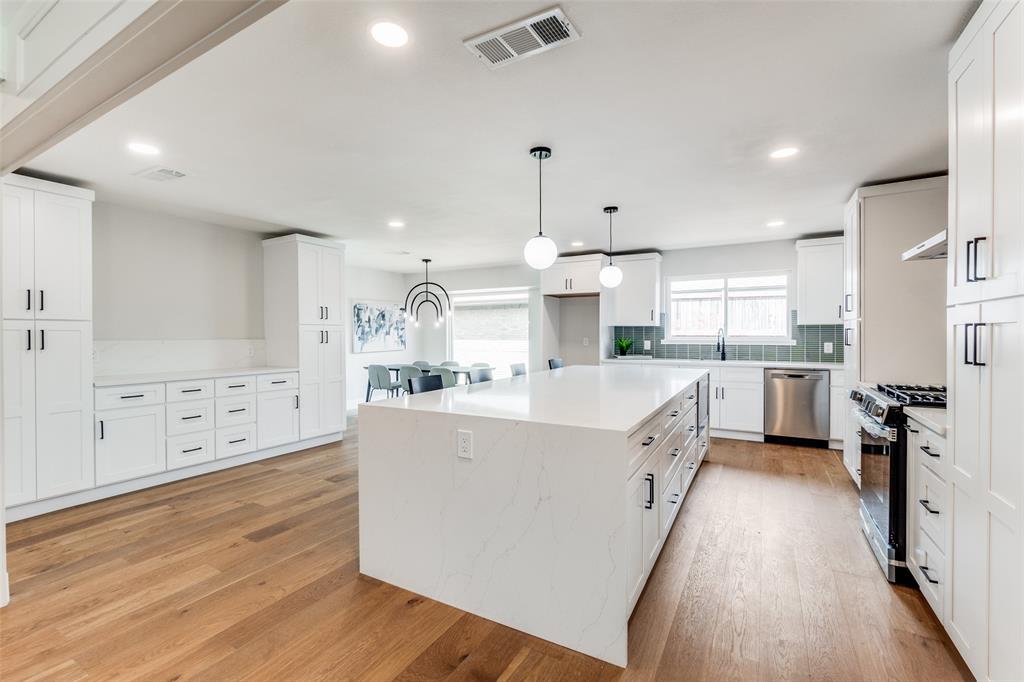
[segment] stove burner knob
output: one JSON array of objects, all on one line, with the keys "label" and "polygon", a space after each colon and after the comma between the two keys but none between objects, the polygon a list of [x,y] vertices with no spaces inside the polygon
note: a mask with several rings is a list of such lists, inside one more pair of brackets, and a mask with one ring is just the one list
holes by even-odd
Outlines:
[{"label": "stove burner knob", "polygon": [[876,404],[871,407],[871,414],[875,417],[880,417],[883,413],[885,409],[881,406]]}]

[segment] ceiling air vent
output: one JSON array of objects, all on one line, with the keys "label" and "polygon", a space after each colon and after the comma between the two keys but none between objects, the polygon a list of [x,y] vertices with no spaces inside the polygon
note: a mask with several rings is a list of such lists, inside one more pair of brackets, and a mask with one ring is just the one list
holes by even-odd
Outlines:
[{"label": "ceiling air vent", "polygon": [[164,167],[155,166],[135,173],[136,176],[154,181],[163,182],[181,179],[186,176],[185,173],[172,169]]},{"label": "ceiling air vent", "polygon": [[464,44],[468,50],[482,60],[492,69],[498,68],[574,41],[581,37],[577,29],[573,26],[560,8],[555,8],[466,40]]}]

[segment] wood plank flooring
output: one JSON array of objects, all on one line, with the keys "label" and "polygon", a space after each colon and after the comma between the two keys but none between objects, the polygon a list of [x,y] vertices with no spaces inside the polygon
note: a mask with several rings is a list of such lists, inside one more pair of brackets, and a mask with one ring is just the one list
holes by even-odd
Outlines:
[{"label": "wood plank flooring", "polygon": [[357,432],[353,428],[343,444],[322,447],[11,524],[8,531],[12,603],[0,612],[0,679],[5,680],[356,680],[868,680],[959,680],[972,678],[918,592],[888,585],[875,565],[857,526],[855,493],[834,452],[719,440],[699,474],[630,623],[630,664],[626,671],[358,574],[357,519]]}]

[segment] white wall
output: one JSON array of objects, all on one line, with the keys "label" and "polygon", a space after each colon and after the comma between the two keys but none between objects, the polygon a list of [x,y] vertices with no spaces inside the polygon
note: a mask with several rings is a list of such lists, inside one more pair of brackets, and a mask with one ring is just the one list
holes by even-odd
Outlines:
[{"label": "white wall", "polygon": [[796,305],[796,262],[795,238],[755,243],[662,251],[662,276],[710,275],[754,271],[789,270],[792,275],[789,281],[789,295],[792,307]]},{"label": "white wall", "polygon": [[[350,317],[352,305],[357,302],[394,302],[401,305],[404,301],[408,288],[405,274],[353,267],[347,267],[346,272],[347,313]],[[346,322],[348,335],[346,365],[347,382],[346,387],[347,401],[350,409],[365,401],[367,382],[367,371],[363,367],[372,364],[408,363],[422,358],[417,356],[416,351],[417,338],[411,333],[411,328],[407,330],[407,347],[405,351],[394,351],[371,353],[354,353],[350,322]],[[378,391],[374,397],[375,401],[384,399],[385,394]]]},{"label": "white wall", "polygon": [[560,303],[559,324],[559,353],[567,365],[600,365],[600,349],[599,338],[600,334],[599,319],[600,296],[588,296],[562,299]]},{"label": "white wall", "polygon": [[93,214],[94,292],[94,338],[101,340],[263,339],[262,234],[109,203],[96,202]]}]

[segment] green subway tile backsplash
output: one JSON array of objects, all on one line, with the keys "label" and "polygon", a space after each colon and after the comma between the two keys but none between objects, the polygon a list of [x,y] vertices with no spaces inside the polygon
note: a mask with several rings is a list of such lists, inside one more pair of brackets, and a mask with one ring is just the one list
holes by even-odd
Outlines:
[{"label": "green subway tile backsplash", "polygon": [[[843,363],[843,325],[796,325],[796,310],[791,312],[791,329],[795,345],[756,344],[750,345],[726,344],[727,359],[737,360],[810,362]],[[634,342],[630,355],[651,355],[660,359],[712,360],[718,357],[714,344],[664,344],[664,327],[613,327],[613,340],[620,338],[632,338]],[[823,345],[826,341],[833,343],[833,352],[829,354],[824,353]],[[652,350],[644,351],[644,340],[651,340]]]}]

